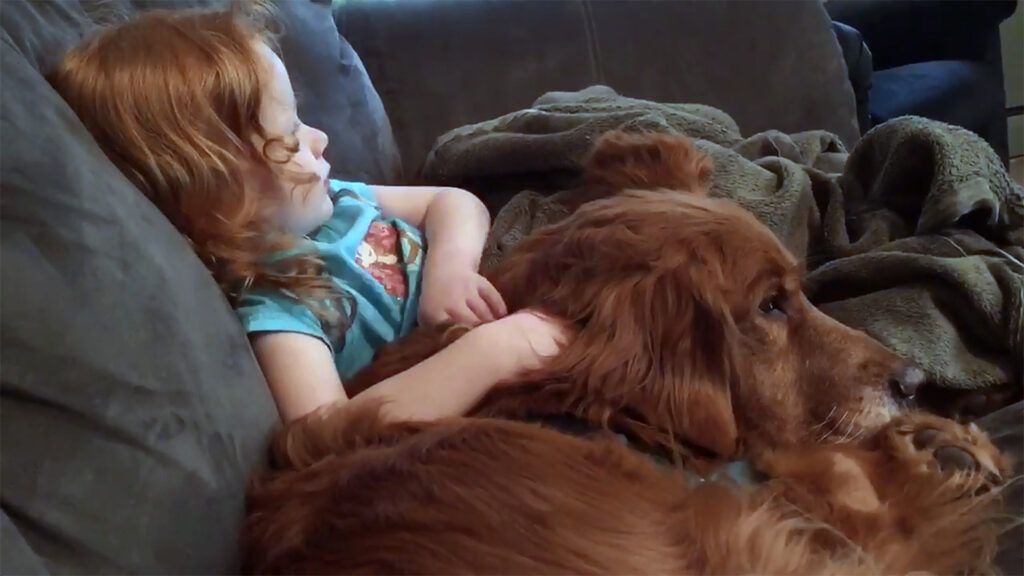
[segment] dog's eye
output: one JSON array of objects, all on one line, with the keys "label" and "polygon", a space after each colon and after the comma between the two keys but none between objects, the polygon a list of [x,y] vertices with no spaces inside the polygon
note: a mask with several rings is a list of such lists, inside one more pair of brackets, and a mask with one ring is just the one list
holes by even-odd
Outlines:
[{"label": "dog's eye", "polygon": [[760,303],[759,309],[763,314],[771,316],[785,316],[786,313],[784,307],[784,295],[781,293],[773,293],[773,294]]}]

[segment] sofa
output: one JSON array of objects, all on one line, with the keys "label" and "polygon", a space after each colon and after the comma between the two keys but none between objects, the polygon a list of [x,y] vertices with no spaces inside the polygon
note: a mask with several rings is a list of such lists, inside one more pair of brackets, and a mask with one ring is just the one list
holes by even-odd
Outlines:
[{"label": "sofa", "polygon": [[[278,424],[275,409],[241,326],[210,276],[166,219],[115,169],[44,77],[65,50],[98,27],[155,7],[174,9],[217,4],[212,0],[1,1],[0,188],[0,493],[0,574],[91,573],[221,574],[239,571],[238,539],[248,479],[264,464],[266,440]],[[328,156],[337,177],[379,183],[418,182],[418,168],[435,138],[448,129],[528,106],[541,93],[602,83],[635,98],[706,103],[729,111],[745,133],[774,128],[787,132],[825,128],[851,146],[858,138],[857,110],[843,55],[823,6],[812,2],[652,2],[409,0],[401,2],[345,1],[292,0],[279,3],[282,54],[297,89],[301,117],[329,134]]]},{"label": "sofa", "polygon": [[1019,3],[1014,0],[831,0],[824,5],[833,19],[858,31],[871,55],[873,66],[869,90],[869,124],[862,124],[862,130],[903,115],[918,115],[965,127],[986,139],[1006,164],[1008,160],[1008,141],[1005,106],[1005,91],[999,27],[1001,22],[1013,14]]}]

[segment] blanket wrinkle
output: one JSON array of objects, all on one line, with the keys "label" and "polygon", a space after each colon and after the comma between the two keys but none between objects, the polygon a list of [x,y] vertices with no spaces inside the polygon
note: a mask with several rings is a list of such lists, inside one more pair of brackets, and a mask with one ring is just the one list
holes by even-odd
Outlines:
[{"label": "blanket wrinkle", "polygon": [[900,117],[872,129],[849,153],[837,136],[819,130],[788,134],[773,130],[745,137],[727,113],[705,105],[657,103],[620,96],[608,87],[596,86],[577,92],[554,92],[543,95],[529,108],[452,131],[440,137],[421,171],[425,182],[465,187],[481,195],[495,209],[496,198],[502,201],[484,251],[483,267],[495,266],[528,233],[566,217],[581,203],[592,199],[580,182],[580,162],[600,135],[611,130],[681,133],[691,138],[716,164],[710,195],[732,199],[753,213],[797,256],[806,260],[805,292],[816,305],[839,321],[868,333],[921,366],[933,384],[955,390],[1012,389],[1021,391],[1024,365],[1024,192],[1008,175],[995,153],[980,137],[964,129],[918,117]]}]

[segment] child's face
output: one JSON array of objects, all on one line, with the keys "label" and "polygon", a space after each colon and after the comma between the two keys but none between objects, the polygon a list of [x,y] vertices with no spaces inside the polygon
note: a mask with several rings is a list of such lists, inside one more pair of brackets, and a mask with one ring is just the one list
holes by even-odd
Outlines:
[{"label": "child's face", "polygon": [[[330,166],[322,156],[329,139],[325,133],[302,123],[298,118],[295,97],[288,74],[282,61],[266,44],[259,42],[256,48],[262,62],[261,79],[263,98],[260,108],[260,121],[269,139],[282,138],[297,142],[298,148],[283,165],[273,164],[275,175],[265,184],[281,190],[285,201],[274,217],[275,224],[294,234],[305,235],[323,224],[332,215],[333,206],[328,194],[328,177]],[[275,151],[273,142],[266,150],[270,158],[288,157],[284,151]],[[258,150],[263,150],[264,140],[255,135],[254,143]]]}]

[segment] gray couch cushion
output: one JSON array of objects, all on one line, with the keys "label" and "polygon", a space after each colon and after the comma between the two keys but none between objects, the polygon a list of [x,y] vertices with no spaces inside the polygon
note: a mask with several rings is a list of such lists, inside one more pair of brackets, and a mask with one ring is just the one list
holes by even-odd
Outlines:
[{"label": "gray couch cushion", "polygon": [[4,360],[0,369],[3,507],[34,551],[53,572],[228,572],[236,569],[236,542],[247,478],[262,459],[264,439],[276,419],[273,405],[237,320],[208,273],[170,224],[106,159],[62,100],[5,38],[1,49],[4,88],[0,102],[4,148],[0,169],[2,216],[0,231],[0,322]]},{"label": "gray couch cushion", "polygon": [[44,575],[48,573],[44,566],[42,561],[35,553],[24,539],[15,525],[4,511],[0,511],[0,550],[4,551],[0,557],[0,570],[3,574],[24,576],[31,575]]},{"label": "gray couch cushion", "polygon": [[282,37],[280,43],[283,57],[296,90],[299,112],[304,122],[326,132],[331,141],[324,155],[332,166],[332,174],[342,179],[382,184],[400,183],[402,169],[401,160],[383,104],[359,57],[348,42],[338,33],[332,18],[328,0],[311,3],[283,3],[281,12],[286,30],[292,31]]},{"label": "gray couch cushion", "polygon": [[[81,124],[41,74],[99,21],[129,17],[140,5],[179,6],[197,2],[97,2],[63,3],[4,0],[1,43],[3,84],[0,113],[3,153],[0,157],[0,346],[4,351],[0,370],[0,487],[4,516],[0,574],[47,571],[62,573],[230,573],[238,571],[238,537],[248,477],[263,461],[266,436],[277,421],[274,407],[239,323],[207,271],[168,222],[106,159]],[[390,136],[374,132],[388,128],[372,113],[374,94],[353,53],[346,54],[336,34],[327,3],[287,2],[280,7],[287,29],[281,44],[302,99],[303,114],[332,133],[333,162],[340,176],[387,180],[388,163],[368,154],[371,140],[387,148]],[[345,109],[354,100],[363,108]]]},{"label": "gray couch cushion", "polygon": [[4,356],[0,371],[3,507],[34,551],[53,572],[205,572],[234,570],[237,530],[243,513],[243,492],[252,469],[261,462],[265,436],[276,420],[273,406],[238,321],[208,273],[167,220],[109,163],[62,100],[5,38],[2,48],[3,89],[0,104],[4,149],[0,163],[2,222],[0,229],[0,323]]},{"label": "gray couch cushion", "polygon": [[434,0],[427,2],[343,2],[337,12],[340,29],[363,58],[391,118],[407,172],[417,171],[436,137],[452,128],[489,119],[526,107],[546,91],[576,91],[593,84],[606,84],[625,96],[661,101],[700,103],[716,106],[733,116],[745,135],[771,128],[790,133],[814,129],[830,130],[850,145],[858,138],[856,107],[843,58],[828,17],[819,2],[681,2],[614,0]]}]

